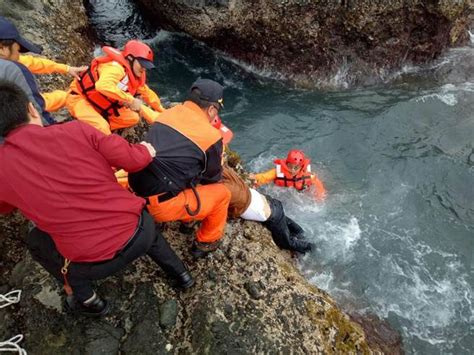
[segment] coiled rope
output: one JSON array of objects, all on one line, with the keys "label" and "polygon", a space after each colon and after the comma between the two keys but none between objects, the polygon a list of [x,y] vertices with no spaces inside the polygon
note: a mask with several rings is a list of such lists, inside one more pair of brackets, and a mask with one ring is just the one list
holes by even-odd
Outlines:
[{"label": "coiled rope", "polygon": [[[18,352],[19,355],[27,355],[27,352],[19,344],[23,339],[23,334],[19,334],[3,342],[0,342],[0,352]],[[8,306],[14,304],[19,303],[21,298],[21,290],[14,290],[4,294],[0,294],[0,309]]]}]

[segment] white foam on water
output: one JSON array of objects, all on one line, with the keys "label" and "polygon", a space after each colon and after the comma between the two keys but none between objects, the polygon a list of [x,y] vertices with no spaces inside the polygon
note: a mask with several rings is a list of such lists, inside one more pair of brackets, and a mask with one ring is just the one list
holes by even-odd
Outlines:
[{"label": "white foam on water", "polygon": [[431,94],[425,95],[414,100],[417,102],[421,102],[424,103],[430,100],[431,99],[435,99],[439,100],[449,106],[454,106],[458,103],[457,99],[455,95],[450,93],[445,94],[441,94],[435,93],[436,94]]},{"label": "white foam on water", "polygon": [[474,92],[474,83],[468,82],[463,83],[458,85],[448,84],[443,85],[437,92],[433,93],[426,94],[420,97],[414,98],[415,102],[420,102],[424,103],[432,99],[439,100],[447,105],[452,106],[457,105],[458,101],[458,97],[459,93],[466,92],[470,93]]},{"label": "white foam on water", "polygon": [[471,44],[474,44],[474,33],[472,33],[469,29],[468,32],[470,39]]},{"label": "white foam on water", "polygon": [[263,78],[271,79],[281,81],[287,80],[287,77],[283,74],[274,70],[273,70],[266,66],[260,67],[255,66],[229,56],[223,52],[217,51],[221,57],[230,62],[236,65],[242,69],[246,72],[254,74]]},{"label": "white foam on water", "polygon": [[[380,261],[380,268],[384,270],[382,283],[377,290],[370,291],[373,297],[371,302],[377,309],[377,313],[383,317],[388,317],[391,312],[411,323],[405,333],[406,338],[415,336],[433,345],[444,343],[454,343],[459,340],[455,338],[448,340],[445,331],[459,321],[472,322],[473,318],[472,300],[473,294],[472,286],[468,282],[469,276],[462,272],[462,265],[455,254],[434,250],[426,244],[415,242],[409,235],[403,241],[406,245],[406,251],[413,251],[413,262],[397,254],[384,256]],[[449,269],[443,276],[435,275],[428,269],[426,258],[432,256],[441,259]]]},{"label": "white foam on water", "polygon": [[156,35],[156,36],[151,39],[146,41],[148,43],[152,45],[154,45],[168,41],[180,36],[184,36],[185,35],[181,34],[164,30],[160,30]]}]

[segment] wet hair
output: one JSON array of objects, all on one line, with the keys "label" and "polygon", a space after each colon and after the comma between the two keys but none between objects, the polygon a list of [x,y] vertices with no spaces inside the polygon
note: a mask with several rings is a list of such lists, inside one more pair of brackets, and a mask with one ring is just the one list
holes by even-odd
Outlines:
[{"label": "wet hair", "polygon": [[187,101],[191,101],[198,105],[201,109],[206,109],[211,106],[215,106],[217,104],[216,103],[201,99],[201,90],[197,88],[194,88],[190,93],[187,98]]},{"label": "wet hair", "polygon": [[12,39],[0,39],[0,47],[7,47],[11,49],[11,48],[16,41]]},{"label": "wet hair", "polygon": [[19,86],[11,82],[3,80],[0,80],[0,136],[6,136],[9,132],[17,127],[25,124],[29,122],[28,107],[29,101],[27,96]]}]

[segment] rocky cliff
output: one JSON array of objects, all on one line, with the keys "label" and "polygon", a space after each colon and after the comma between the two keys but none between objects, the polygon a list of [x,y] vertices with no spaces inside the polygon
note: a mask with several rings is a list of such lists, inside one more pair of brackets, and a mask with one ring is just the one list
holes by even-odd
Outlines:
[{"label": "rocky cliff", "polygon": [[[400,338],[382,328],[372,329],[368,338],[362,328],[339,309],[329,295],[306,282],[296,269],[294,256],[275,247],[268,231],[259,224],[237,220],[229,223],[222,248],[206,259],[195,262],[189,256],[188,249],[192,241],[192,233],[182,233],[178,224],[173,223],[161,226],[165,236],[189,266],[196,279],[195,287],[183,293],[176,292],[153,263],[145,258],[135,263],[119,274],[97,283],[99,292],[113,302],[113,309],[110,316],[100,320],[77,318],[61,313],[62,293],[60,286],[40,267],[32,261],[25,249],[23,240],[29,226],[20,214],[0,218],[0,295],[16,287],[24,291],[20,303],[0,310],[0,342],[21,333],[26,337],[21,344],[32,354],[81,354],[232,353],[366,353],[379,349],[391,352],[399,352]],[[0,11],[18,24],[26,37],[43,45],[47,56],[72,64],[86,63],[92,51],[92,45],[85,34],[89,31],[81,1],[32,1],[1,3]],[[67,79],[47,79],[42,81],[43,90],[65,87]]]},{"label": "rocky cliff", "polygon": [[417,0],[393,0],[389,1],[349,0],[328,1],[324,0],[265,0],[253,1],[231,0],[214,1],[158,0],[136,0],[156,25],[168,30],[184,32],[238,59],[262,69],[278,71],[302,86],[331,86],[343,84],[368,84],[385,77],[405,64],[420,63],[435,58],[448,47],[462,44],[468,41],[469,16],[473,9],[472,0],[439,0],[435,1]]}]

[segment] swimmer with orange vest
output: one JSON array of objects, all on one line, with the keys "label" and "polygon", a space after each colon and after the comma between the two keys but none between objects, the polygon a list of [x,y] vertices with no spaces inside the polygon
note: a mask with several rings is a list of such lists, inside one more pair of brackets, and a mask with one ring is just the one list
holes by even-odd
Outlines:
[{"label": "swimmer with orange vest", "polygon": [[309,188],[313,189],[314,196],[317,201],[323,201],[327,195],[326,190],[323,184],[311,170],[311,161],[305,155],[303,151],[299,150],[290,150],[286,159],[278,159],[274,160],[275,167],[265,172],[257,174],[250,174],[250,178],[254,180],[256,186],[259,186],[273,182],[275,185],[283,187],[293,187],[299,191],[305,190]]}]

